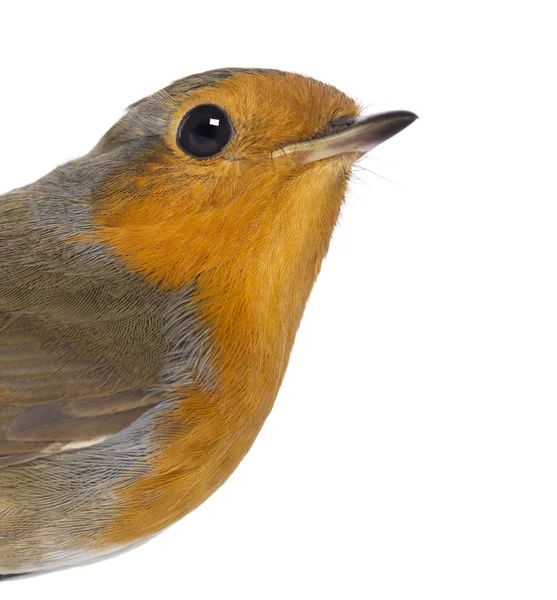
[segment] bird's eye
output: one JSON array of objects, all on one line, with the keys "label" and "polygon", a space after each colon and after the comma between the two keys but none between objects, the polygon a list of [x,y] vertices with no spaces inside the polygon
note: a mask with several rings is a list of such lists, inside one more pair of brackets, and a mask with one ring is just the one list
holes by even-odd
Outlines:
[{"label": "bird's eye", "polygon": [[208,158],[217,155],[230,142],[234,134],[232,125],[226,113],[216,105],[205,104],[194,107],[183,118],[177,131],[177,144],[184,152],[198,159]]}]

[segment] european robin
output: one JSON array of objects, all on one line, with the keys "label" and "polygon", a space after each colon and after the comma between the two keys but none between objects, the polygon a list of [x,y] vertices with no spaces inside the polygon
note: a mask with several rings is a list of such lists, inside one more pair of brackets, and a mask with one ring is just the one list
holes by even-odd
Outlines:
[{"label": "european robin", "polygon": [[361,117],[358,103],[333,87],[296,74],[262,69],[221,69],[187,77],[132,105],[89,154],[59,167],[35,183],[0,196],[0,572],[1,576],[51,570],[113,554],[157,533],[199,505],[227,479],[249,449],[271,409],[283,377],[304,307],[328,248],[354,162],[373,147],[407,127],[417,116],[405,110]]}]

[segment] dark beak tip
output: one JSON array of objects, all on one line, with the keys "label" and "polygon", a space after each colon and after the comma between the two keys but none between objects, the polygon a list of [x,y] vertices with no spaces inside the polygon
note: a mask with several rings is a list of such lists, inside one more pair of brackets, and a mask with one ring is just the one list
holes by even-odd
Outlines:
[{"label": "dark beak tip", "polygon": [[410,111],[392,111],[391,115],[393,122],[397,122],[401,124],[402,128],[407,127],[419,118],[416,114]]},{"label": "dark beak tip", "polygon": [[384,115],[380,121],[380,125],[375,133],[376,139],[381,143],[396,135],[405,129],[419,118],[416,114],[409,111],[394,111]]}]

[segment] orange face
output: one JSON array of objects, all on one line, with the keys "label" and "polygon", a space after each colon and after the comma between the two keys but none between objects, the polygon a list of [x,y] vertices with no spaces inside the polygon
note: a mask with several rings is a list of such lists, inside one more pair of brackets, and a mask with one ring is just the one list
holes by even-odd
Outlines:
[{"label": "orange face", "polygon": [[[299,75],[240,72],[222,81],[181,94],[172,91],[159,100],[167,105],[168,121],[163,132],[146,151],[134,158],[124,173],[108,180],[100,191],[99,207],[95,217],[98,238],[112,246],[131,268],[164,287],[174,289],[190,283],[196,278],[226,264],[226,274],[244,269],[257,258],[282,248],[285,256],[300,255],[299,243],[305,241],[310,246],[319,246],[331,233],[330,217],[334,220],[341,204],[354,155],[346,155],[302,166],[302,155],[270,156],[286,145],[311,139],[322,133],[332,120],[358,115],[359,109],[355,102],[334,88]],[[177,136],[182,119],[197,105],[217,105],[226,113],[233,129],[232,139],[221,152],[210,158],[196,159],[178,146]]]}]

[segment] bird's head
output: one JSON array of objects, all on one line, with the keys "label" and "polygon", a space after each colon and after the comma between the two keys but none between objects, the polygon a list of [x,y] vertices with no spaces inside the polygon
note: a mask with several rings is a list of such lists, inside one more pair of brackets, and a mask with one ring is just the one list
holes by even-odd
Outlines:
[{"label": "bird's head", "polygon": [[415,117],[412,113],[398,112],[361,119],[359,104],[335,88],[301,75],[267,70],[227,69],[187,77],[131,106],[128,112],[104,137],[89,156],[104,165],[104,174],[96,188],[94,220],[97,237],[113,248],[132,270],[167,289],[176,289],[200,279],[249,280],[251,286],[293,284],[304,287],[305,278],[311,286],[333,230],[354,161],[365,152],[407,126]]}]

